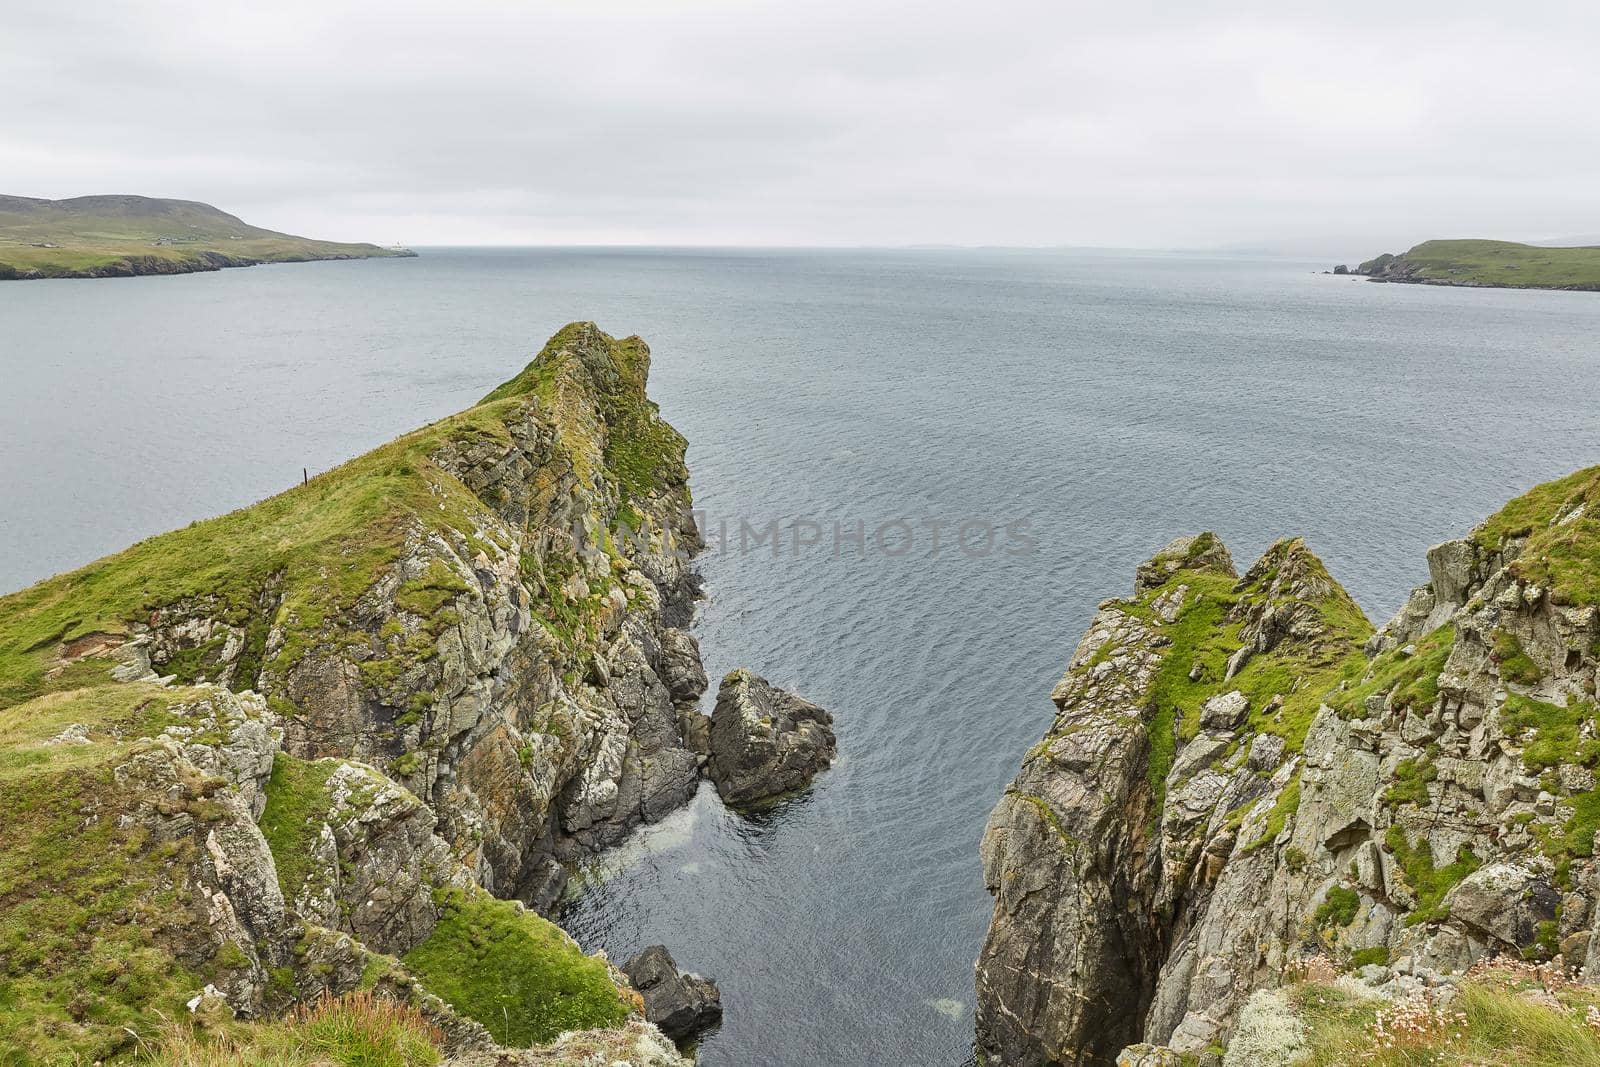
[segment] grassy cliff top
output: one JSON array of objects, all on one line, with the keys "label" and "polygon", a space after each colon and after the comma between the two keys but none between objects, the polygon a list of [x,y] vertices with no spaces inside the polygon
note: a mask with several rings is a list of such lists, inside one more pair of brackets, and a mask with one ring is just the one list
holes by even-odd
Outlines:
[{"label": "grassy cliff top", "polygon": [[383,257],[412,254],[371,244],[320,241],[256,227],[212,206],[196,202],[125,195],[89,196],[57,201],[0,195],[0,277],[78,277],[120,274],[170,273],[252,263]]},{"label": "grassy cliff top", "polygon": [[1580,289],[1600,289],[1600,247],[1542,247],[1505,241],[1465,239],[1427,241],[1396,257],[1384,257],[1362,264],[1359,272],[1393,280],[1444,284],[1523,288]]},{"label": "grassy cliff top", "polygon": [[530,415],[557,429],[557,446],[585,484],[624,504],[649,497],[661,484],[686,481],[683,438],[660,418],[644,391],[649,351],[638,338],[614,339],[589,322],[561,329],[522,373],[472,408],[413,432],[255,505],[148,539],[114,555],[0,598],[0,709],[44,693],[103,682],[112,662],[73,647],[102,635],[123,635],[169,606],[204,598],[212,616],[241,626],[256,615],[269,583],[277,603],[274,620],[290,630],[282,657],[296,654],[295,634],[322,630],[365,593],[419,531],[450,531],[469,540],[497,536],[479,521],[488,505],[437,461],[443,451],[488,447],[497,454],[513,447],[509,423]]},{"label": "grassy cliff top", "polygon": [[1472,538],[1486,551],[1498,551],[1509,540],[1526,538],[1510,567],[1516,576],[1548,590],[1556,603],[1579,605],[1600,604],[1600,466],[1593,466],[1539,486],[1512,501],[1475,530]]}]

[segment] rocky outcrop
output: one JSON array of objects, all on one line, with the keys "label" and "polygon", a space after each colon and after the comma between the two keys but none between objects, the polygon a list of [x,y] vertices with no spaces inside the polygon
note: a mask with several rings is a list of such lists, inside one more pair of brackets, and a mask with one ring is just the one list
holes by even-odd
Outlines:
[{"label": "rocky outcrop", "polygon": [[[702,750],[684,732],[705,679],[687,623],[698,588],[688,563],[699,542],[690,510],[683,442],[645,396],[649,349],[581,322],[563,329],[522,373],[473,407],[251,508],[167,535],[0,601],[0,708],[28,729],[0,736],[0,806],[10,842],[0,853],[0,931],[69,929],[84,945],[46,958],[0,943],[0,982],[26,972],[39,1035],[20,1046],[41,1057],[101,1059],[140,1037],[143,1025],[195,996],[245,1018],[269,1016],[323,993],[373,988],[426,1006],[456,1051],[548,1043],[566,1029],[596,1029],[595,1048],[627,1045],[614,1031],[638,1005],[624,978],[506,896],[546,905],[559,895],[567,864],[686,801],[698,787]],[[109,1012],[105,992],[83,991],[100,940],[138,964],[132,1000]],[[81,885],[124,886],[81,914],[60,915],[61,894]],[[516,997],[478,987],[502,971],[523,986]]]},{"label": "rocky outcrop", "polygon": [[815,775],[830,765],[837,748],[830,714],[806,700],[780,690],[747,669],[732,671],[722,679],[711,721],[707,772],[725,803],[738,807],[764,806],[807,786]]},{"label": "rocky outcrop", "polygon": [[1595,699],[1600,624],[1600,467],[1533,490],[1472,533],[1429,552],[1429,583],[1378,633],[1301,541],[1279,542],[1240,579],[1208,536],[1172,545],[1140,569],[1134,597],[1102,604],[1054,695],[1058,716],[992,814],[982,842],[985,876],[997,906],[977,968],[979,1048],[989,1062],[1010,1065],[1109,1063],[1136,1043],[1212,1063],[1231,1042],[1245,1002],[1315,955],[1356,969],[1381,959],[1384,982],[1460,972],[1487,955],[1566,959],[1592,968],[1597,893],[1594,840],[1600,827]]},{"label": "rocky outcrop", "polygon": [[621,970],[644,999],[644,1017],[672,1038],[681,1042],[721,1022],[723,1013],[719,990],[712,980],[679,971],[666,947],[657,944],[644,950],[625,964]]},{"label": "rocky outcrop", "polygon": [[[610,338],[589,323],[562,329],[524,372],[477,406],[242,513],[144,544],[93,568],[16,595],[11,631],[27,628],[29,603],[100,581],[148,583],[178,556],[193,560],[194,577],[174,576],[171,594],[137,606],[84,601],[84,627],[98,640],[45,642],[39,689],[50,684],[49,671],[84,670],[102,661],[121,678],[166,676],[181,682],[210,681],[263,694],[284,723],[286,752],[303,759],[333,757],[368,764],[401,783],[441,817],[440,834],[486,889],[549,904],[560,891],[564,866],[688,800],[698,781],[698,753],[686,745],[679,710],[704,687],[695,641],[680,630],[698,588],[687,561],[700,544],[690,509],[683,439],[659,418],[644,391],[650,356],[642,340]],[[41,650],[12,647],[20,660],[39,659]],[[6,655],[6,624],[0,622],[0,659]],[[255,540],[265,558],[246,556]]]},{"label": "rocky outcrop", "polygon": [[[591,1021],[595,1043],[665,1044],[622,977],[534,913],[488,896],[434,831],[439,819],[418,798],[369,767],[332,759],[304,765],[282,751],[283,728],[261,697],[204,684],[188,687],[136,683],[113,690],[81,690],[37,699],[15,710],[33,725],[10,735],[7,754],[25,769],[0,775],[0,803],[7,818],[5,929],[38,938],[43,952],[8,942],[4,965],[27,967],[28,991],[7,1005],[31,1024],[6,1036],[13,1053],[108,1057],[153,1040],[161,1011],[171,1018],[179,1003],[210,1019],[266,1019],[324,995],[366,990],[417,1006],[438,1030],[446,1052],[493,1055],[561,1033],[569,1021]],[[517,981],[528,999],[514,1025],[484,1010],[486,992]],[[108,958],[126,992],[103,988]],[[63,824],[83,828],[69,840],[61,837]],[[543,1011],[553,1011],[560,1022],[540,1023]],[[489,941],[502,946],[479,958]]]}]

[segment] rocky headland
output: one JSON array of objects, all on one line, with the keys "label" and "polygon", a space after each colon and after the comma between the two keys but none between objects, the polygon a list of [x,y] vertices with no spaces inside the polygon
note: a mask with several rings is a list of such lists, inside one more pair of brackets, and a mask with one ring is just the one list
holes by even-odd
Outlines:
[{"label": "rocky headland", "polygon": [[418,1012],[444,1052],[467,1063],[683,1062],[621,973],[542,918],[574,862],[688,800],[699,785],[705,753],[687,739],[706,678],[687,625],[698,586],[688,562],[697,545],[682,440],[646,396],[649,348],[581,322],[560,330],[527,368],[476,405],[252,507],[143,542],[119,554],[0,599],[0,1032],[25,1063],[98,1062],[157,1046],[175,1019],[244,1041],[332,997],[369,993]]},{"label": "rocky headland", "polygon": [[128,195],[105,195],[56,200],[0,195],[0,281],[52,278],[98,278],[199,272],[262,264],[322,260],[415,257],[409,249],[311,239],[253,226],[206,203]]},{"label": "rocky headland", "polygon": [[1360,275],[1377,282],[1484,288],[1519,288],[1600,291],[1600,248],[1536,246],[1506,241],[1465,239],[1426,241],[1401,254],[1384,253],[1353,268],[1340,264],[1331,273]]},{"label": "rocky headland", "polygon": [[[1295,1026],[1259,1023],[1307,977],[1322,968],[1381,1004],[1456,985],[1493,957],[1570,976],[1545,982],[1542,996],[1583,1023],[1582,1006],[1561,983],[1600,974],[1600,903],[1597,672],[1600,667],[1600,468],[1590,468],[1521,496],[1464,538],[1429,550],[1426,582],[1386,626],[1377,631],[1302,540],[1281,540],[1241,575],[1215,535],[1179,539],[1138,569],[1132,596],[1103,602],[1053,694],[1057,716],[993,812],[982,840],[982,863],[996,909],[977,967],[978,1047],[982,1062],[1018,1067],[1069,1064],[1301,1063],[1285,1037]],[[1463,986],[1446,1029],[1461,1031],[1484,987],[1476,977]],[[1308,1006],[1367,1003],[1326,984]]]}]

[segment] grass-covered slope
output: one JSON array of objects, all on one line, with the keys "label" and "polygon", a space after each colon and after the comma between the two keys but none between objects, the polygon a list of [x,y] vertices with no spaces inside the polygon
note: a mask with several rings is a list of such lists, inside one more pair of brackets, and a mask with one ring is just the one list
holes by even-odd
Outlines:
[{"label": "grass-covered slope", "polygon": [[55,277],[89,277],[187,272],[261,263],[405,256],[414,253],[369,244],[320,241],[259,228],[203,203],[122,195],[90,196],[56,201],[0,195],[0,279]]},{"label": "grass-covered slope", "polygon": [[[362,996],[331,1003],[325,996],[336,965],[321,958],[327,940],[307,932],[292,911],[264,928],[219,933],[217,910],[243,907],[228,866],[218,863],[221,885],[208,878],[208,853],[248,832],[228,783],[175,753],[173,738],[206,747],[238,744],[212,722],[215,690],[137,683],[50,694],[9,710],[0,723],[0,1065],[11,1067],[149,1059],[157,1063],[349,1064],[353,1067],[403,1067],[436,1062],[441,1033],[404,1004],[410,976],[388,989],[388,1006]],[[412,975],[460,1014],[487,1027],[499,1043],[519,1048],[545,1043],[566,1031],[616,1026],[634,1009],[633,996],[615,983],[605,965],[540,916],[475,889],[437,889],[438,923],[402,961],[370,954],[354,990],[370,990],[380,979]],[[274,865],[284,872],[305,869],[322,823],[314,805],[283,802],[290,789],[275,766],[261,823]],[[250,1025],[187,1006],[209,983],[237,993],[257,958],[267,965],[261,1015],[284,1020]]]},{"label": "grass-covered slope", "polygon": [[1600,1067],[1600,986],[1574,980],[1546,967],[1532,967],[1505,961],[1480,967],[1458,984],[1420,993],[1399,1003],[1373,995],[1354,982],[1323,973],[1253,1002],[1223,1067],[1278,1063],[1317,1067],[1341,1067],[1355,1063],[1389,1067],[1474,1067],[1485,1064],[1515,1064],[1524,1067]]},{"label": "grass-covered slope", "polygon": [[406,954],[402,962],[434,992],[462,1014],[484,1025],[500,1045],[526,1047],[550,1042],[564,1032],[617,1025],[627,1017],[632,1005],[621,997],[603,962],[582,955],[561,931],[510,902],[495,899],[479,890],[449,890],[440,893],[441,919],[429,938]]},{"label": "grass-covered slope", "polygon": [[[561,432],[555,447],[597,495],[617,498],[632,516],[664,482],[684,482],[683,441],[645,396],[639,339],[613,340],[587,324],[574,324],[557,333],[522,373],[472,408],[388,444],[256,505],[146,540],[129,549],[0,599],[0,709],[46,692],[106,681],[115,661],[107,648],[174,605],[204,602],[207,615],[235,624],[247,634],[245,669],[235,671],[235,689],[255,686],[260,670],[286,667],[372,587],[420,531],[452,531],[470,542],[484,532],[480,517],[486,502],[438,462],[442,452],[510,444],[512,426],[534,402],[536,417],[555,423]],[[401,589],[399,600],[432,617],[459,580],[445,573]],[[156,664],[160,673],[204,676],[204,654],[176,664]],[[594,377],[602,377],[604,426],[596,424],[591,405]],[[624,374],[587,354],[598,336]],[[267,656],[264,626],[277,627],[283,638]],[[540,609],[571,621],[558,595]]]},{"label": "grass-covered slope", "polygon": [[1400,255],[1384,255],[1360,265],[1356,272],[1378,280],[1447,285],[1522,288],[1600,290],[1600,247],[1542,247],[1504,241],[1467,239],[1427,241]]},{"label": "grass-covered slope", "polygon": [[1514,577],[1546,589],[1556,604],[1579,607],[1600,604],[1600,465],[1539,486],[1508,504],[1474,533],[1474,539],[1484,551],[1498,551],[1510,541],[1525,539],[1510,566]]},{"label": "grass-covered slope", "polygon": [[[136,782],[115,773],[140,743],[161,729],[168,695],[155,686],[126,686],[49,696],[12,710],[0,722],[0,991],[0,1062],[21,1065],[52,1062],[79,1052],[89,1060],[121,1047],[120,1029],[153,1020],[152,1011],[178,1012],[185,998],[217,975],[180,960],[174,947],[185,924],[204,921],[179,894],[199,842],[153,842],[143,830],[119,827],[119,819],[149,801]],[[47,741],[72,722],[87,725],[100,740],[85,745],[50,745]],[[191,792],[168,799],[175,814],[202,799]]]},{"label": "grass-covered slope", "polygon": [[[540,649],[586,649],[604,611],[615,627],[624,578],[645,581],[620,554],[580,557],[571,522],[596,532],[625,511],[659,523],[688,506],[682,442],[643,392],[649,354],[641,341],[612,339],[588,323],[562,329],[518,377],[478,404],[259,504],[167,534],[0,599],[0,1066],[109,1062],[150,1052],[156,1062],[408,1065],[432,1060],[411,1030],[340,1007],[284,1023],[220,1025],[191,1035],[189,1001],[213,983],[237,1010],[268,1018],[322,995],[378,986],[403,1001],[419,988],[507,1042],[528,1045],[570,1030],[614,1026],[635,1006],[607,969],[544,919],[477,889],[469,850],[441,837],[446,806],[422,799],[369,765],[286,752],[285,731],[316,729],[283,694],[282,681],[310,657],[363,651],[345,670],[365,684],[397,670],[390,648],[423,657],[475,595],[476,571],[442,564],[456,551],[479,567],[508,567]],[[311,920],[299,887],[361,886],[384,854],[406,878],[381,881],[388,895],[427,901],[382,930],[396,959],[363,946],[358,901],[334,899]],[[519,735],[497,719],[484,732],[528,745],[507,757],[513,775],[551,750],[535,720]],[[402,777],[418,758],[406,751],[386,768]],[[394,1046],[369,1055],[359,1050],[374,1041]]]}]

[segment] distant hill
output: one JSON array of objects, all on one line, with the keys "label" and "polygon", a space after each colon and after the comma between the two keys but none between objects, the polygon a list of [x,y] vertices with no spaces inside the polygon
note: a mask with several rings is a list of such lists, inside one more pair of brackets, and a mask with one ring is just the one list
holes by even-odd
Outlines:
[{"label": "distant hill", "polygon": [[181,273],[276,262],[411,256],[416,253],[369,244],[319,241],[255,227],[208,204],[130,195],[105,195],[56,200],[0,195],[0,279],[99,277]]},{"label": "distant hill", "polygon": [[1491,240],[1436,240],[1425,242],[1400,255],[1386,254],[1361,264],[1353,273],[1364,275],[1376,281],[1459,286],[1585,290],[1600,291],[1600,246],[1550,247]]}]

